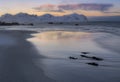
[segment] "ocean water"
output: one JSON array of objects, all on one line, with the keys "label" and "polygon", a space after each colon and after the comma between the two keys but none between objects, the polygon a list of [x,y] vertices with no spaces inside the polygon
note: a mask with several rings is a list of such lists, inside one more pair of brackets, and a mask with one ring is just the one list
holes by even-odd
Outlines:
[{"label": "ocean water", "polygon": [[112,33],[118,35],[120,35],[120,22],[115,22],[111,23],[113,22],[108,23],[110,22],[106,23],[101,23],[97,22],[99,23],[90,23],[86,24],[85,22],[85,24],[81,24],[77,26],[73,24],[61,24],[63,25],[55,24],[52,25],[48,24],[42,24],[31,26],[0,26],[0,30],[21,30],[36,31],[40,32],[47,31],[53,30],[51,31],[55,30],[74,31],[90,32],[103,32]]}]

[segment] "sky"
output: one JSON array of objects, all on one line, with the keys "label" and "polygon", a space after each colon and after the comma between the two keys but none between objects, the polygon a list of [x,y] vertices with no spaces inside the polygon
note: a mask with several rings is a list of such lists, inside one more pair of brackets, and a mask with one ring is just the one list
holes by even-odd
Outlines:
[{"label": "sky", "polygon": [[83,14],[87,16],[117,16],[119,15],[120,17],[120,0],[0,0],[0,15],[2,15],[8,13],[12,14],[16,14],[21,12],[31,14],[42,15],[47,13],[55,15],[62,15],[74,13]]}]

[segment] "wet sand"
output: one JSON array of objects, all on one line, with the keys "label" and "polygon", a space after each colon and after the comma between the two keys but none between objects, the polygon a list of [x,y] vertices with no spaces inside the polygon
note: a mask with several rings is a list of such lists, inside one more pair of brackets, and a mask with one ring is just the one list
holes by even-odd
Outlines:
[{"label": "wet sand", "polygon": [[[32,34],[34,37],[27,39],[29,41],[34,45],[41,55],[45,56],[45,58],[42,58],[42,61],[38,58],[36,62],[37,67],[41,67],[41,62],[43,63],[43,67],[42,68],[47,76],[51,78],[56,80],[58,82],[120,82],[120,53],[118,51],[120,46],[118,44],[120,40],[119,36],[117,36],[113,34],[101,32],[94,33],[69,31],[47,31],[45,32]],[[84,55],[80,52],[90,52],[87,54],[85,54],[89,57],[95,56],[103,59],[102,61],[95,60],[88,58],[81,57],[80,55]],[[86,64],[86,63],[90,63],[92,62],[99,64],[97,65],[99,66],[94,66]],[[68,58],[73,57],[78,58],[76,59],[70,59]],[[118,48],[116,51],[116,46]]]},{"label": "wet sand", "polygon": [[[118,37],[113,36],[112,38],[110,34],[102,33],[92,33],[77,33],[71,32],[59,33],[53,32],[52,35],[48,33],[47,34],[43,32],[42,36],[41,38],[41,33],[37,33],[36,37],[36,32],[30,31],[10,31],[5,31],[1,30],[0,33],[0,82],[120,82],[120,60],[120,54],[116,50],[114,47],[116,47],[115,43],[120,40]],[[84,58],[80,57],[81,53],[81,52],[86,51],[91,53],[86,55],[91,56],[95,56],[100,57],[104,59],[103,61],[98,61]],[[95,62],[99,64],[99,66],[97,67],[85,64],[90,62]],[[69,56],[77,57],[78,59],[77,60],[73,60],[69,59]],[[110,42],[108,41],[110,38],[115,39],[115,41],[110,40]],[[35,33],[34,37],[29,34],[34,34]],[[114,48],[115,50],[111,49],[110,47]],[[113,44],[114,46],[109,45],[109,44]],[[107,42],[104,45],[103,42]],[[109,48],[105,47],[103,46],[108,46]],[[107,41],[105,39],[106,37]]]},{"label": "wet sand", "polygon": [[[30,34],[30,33],[34,33],[33,32],[23,31],[2,31],[1,29],[0,34],[0,82],[53,82],[55,81],[51,79],[46,76],[45,75],[43,70],[39,67],[39,68],[35,65],[34,61],[38,58],[40,59],[43,57],[38,53],[37,52],[33,45],[27,41],[26,42],[26,38],[31,37]],[[42,67],[42,64],[41,65]]]}]

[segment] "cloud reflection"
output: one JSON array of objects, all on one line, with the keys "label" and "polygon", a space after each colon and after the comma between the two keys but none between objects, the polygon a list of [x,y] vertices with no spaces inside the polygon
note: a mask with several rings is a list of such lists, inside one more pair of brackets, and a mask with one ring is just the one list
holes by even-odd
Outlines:
[{"label": "cloud reflection", "polygon": [[60,40],[58,41],[63,40],[77,40],[85,38],[89,38],[91,34],[90,33],[82,32],[78,32],[64,31],[50,31],[41,33],[35,34],[32,35],[36,37],[31,39],[35,41],[43,40],[45,41],[54,40]]}]

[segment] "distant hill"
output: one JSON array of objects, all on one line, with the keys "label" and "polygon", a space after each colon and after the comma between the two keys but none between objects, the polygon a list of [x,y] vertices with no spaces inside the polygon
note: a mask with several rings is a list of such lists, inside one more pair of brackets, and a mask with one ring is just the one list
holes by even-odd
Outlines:
[{"label": "distant hill", "polygon": [[64,22],[62,23],[67,22],[86,22],[87,21],[87,17],[86,16],[74,13],[72,14],[61,16],[54,16],[50,14],[46,14],[41,16],[34,15],[30,15],[26,13],[19,13],[15,15],[7,14],[1,16],[0,19],[1,22],[11,23],[15,22],[23,24],[37,23],[41,23],[54,22]]},{"label": "distant hill", "polygon": [[113,22],[117,21],[118,22],[119,21],[120,23],[120,16],[101,16],[99,17],[87,17],[88,19],[88,21],[106,21],[110,22],[108,21],[112,22],[113,20]]},{"label": "distant hill", "polygon": [[35,24],[29,23],[31,24],[20,24],[16,22],[9,23],[5,22],[0,22],[0,26],[7,26],[20,25],[29,25],[33,26]]}]

